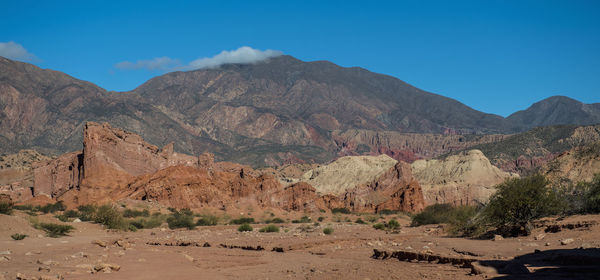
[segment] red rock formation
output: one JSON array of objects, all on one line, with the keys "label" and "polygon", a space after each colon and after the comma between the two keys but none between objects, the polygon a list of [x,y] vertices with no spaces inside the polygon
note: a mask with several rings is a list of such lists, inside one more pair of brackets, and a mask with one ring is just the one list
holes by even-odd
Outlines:
[{"label": "red rock formation", "polygon": [[311,211],[315,211],[321,209],[325,210],[325,209],[329,208],[325,202],[325,200],[317,194],[316,189],[309,184],[304,182],[300,182],[286,187],[274,195],[271,200],[273,205],[288,211],[302,211],[306,210]]},{"label": "red rock formation", "polygon": [[394,167],[372,182],[364,185],[359,186],[345,193],[342,198],[347,208],[357,212],[379,212],[385,210],[389,210],[409,212],[418,212],[424,209],[425,204],[422,191],[420,186],[412,174],[410,165],[404,162],[398,162]]},{"label": "red rock formation", "polygon": [[15,203],[33,198],[32,193],[30,188],[22,186],[20,182],[16,182],[8,185],[0,186],[0,202],[4,202]]},{"label": "red rock formation", "polygon": [[73,152],[71,153],[64,154],[54,159],[33,163],[32,166],[34,174],[34,197],[43,194],[53,197],[59,197],[67,191],[74,188],[78,187],[80,182],[80,174],[82,166],[82,152]]}]

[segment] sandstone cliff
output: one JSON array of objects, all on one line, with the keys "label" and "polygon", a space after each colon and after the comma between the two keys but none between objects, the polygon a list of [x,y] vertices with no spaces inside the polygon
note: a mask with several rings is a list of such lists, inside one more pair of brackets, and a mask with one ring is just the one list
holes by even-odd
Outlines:
[{"label": "sandstone cliff", "polygon": [[284,187],[271,175],[264,174],[244,165],[225,162],[215,162],[213,154],[203,154],[197,157],[175,153],[170,144],[161,149],[146,142],[140,136],[103,124],[90,122],[85,125],[83,151],[68,153],[54,159],[34,164],[35,181],[33,194],[37,196],[46,196],[63,201],[70,206],[101,203],[126,199],[153,201],[175,208],[197,208],[206,206],[224,209],[246,206],[274,207],[290,211],[313,211],[337,207],[349,207],[353,210],[371,212],[385,210],[420,211],[423,207],[423,201],[419,186],[410,174],[410,170],[405,163],[394,165],[395,160],[383,155],[380,160],[385,166],[361,185],[352,187],[352,191],[345,190],[344,195],[323,194],[307,183],[299,183]]},{"label": "sandstone cliff", "polygon": [[588,182],[592,180],[595,174],[600,174],[600,141],[594,143],[574,148],[561,154],[548,164],[542,168],[541,173],[545,175],[554,185],[575,184],[579,182]]},{"label": "sandstone cliff", "polygon": [[505,172],[492,165],[480,150],[472,150],[458,155],[450,156],[442,160],[420,160],[416,161],[411,165],[413,173],[419,182],[423,190],[423,194],[427,205],[438,203],[448,203],[456,205],[475,205],[487,202],[489,198],[495,191],[494,186],[508,178],[510,178],[518,175]]}]

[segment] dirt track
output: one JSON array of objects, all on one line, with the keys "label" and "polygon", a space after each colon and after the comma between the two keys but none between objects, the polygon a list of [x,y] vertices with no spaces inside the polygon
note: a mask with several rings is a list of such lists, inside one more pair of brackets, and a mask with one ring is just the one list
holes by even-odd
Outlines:
[{"label": "dirt track", "polygon": [[[70,223],[77,228],[70,236],[58,238],[43,237],[41,232],[28,227],[25,214],[17,212],[12,216],[0,215],[0,251],[7,254],[1,255],[0,267],[5,279],[14,279],[18,272],[28,277],[45,275],[55,277],[60,274],[66,279],[355,279],[480,279],[503,276],[493,272],[472,276],[471,268],[432,262],[388,258],[384,260],[372,258],[374,249],[391,252],[400,251],[429,255],[476,259],[487,265],[515,263],[514,256],[524,256],[517,262],[526,268],[529,274],[510,274],[504,276],[545,279],[549,276],[584,277],[598,277],[596,269],[587,262],[600,258],[600,216],[596,215],[570,217],[562,221],[549,221],[548,224],[573,225],[589,222],[589,226],[571,229],[567,226],[556,233],[543,233],[547,226],[537,228],[532,236],[523,238],[512,238],[496,241],[444,237],[442,226],[427,226],[415,228],[403,226],[400,232],[394,234],[374,229],[369,225],[324,222],[307,230],[307,224],[285,224],[280,233],[258,233],[256,224],[254,232],[241,233],[233,226],[198,227],[194,230],[149,229],[136,232],[121,232],[107,231],[98,225],[87,223]],[[118,271],[94,272],[97,264],[114,264],[119,266]],[[31,236],[16,242],[9,236],[16,232],[25,232]],[[555,263],[550,264],[540,262],[535,256],[554,256]],[[327,225],[334,229],[333,235],[323,235],[322,230]],[[246,246],[265,248],[259,251],[233,248]],[[107,248],[92,243],[95,239],[106,242]],[[572,237],[573,243],[562,245],[560,241]],[[557,262],[565,259],[575,259],[574,263]],[[282,248],[283,252],[272,251],[273,248]],[[53,220],[48,216],[40,219]]]}]

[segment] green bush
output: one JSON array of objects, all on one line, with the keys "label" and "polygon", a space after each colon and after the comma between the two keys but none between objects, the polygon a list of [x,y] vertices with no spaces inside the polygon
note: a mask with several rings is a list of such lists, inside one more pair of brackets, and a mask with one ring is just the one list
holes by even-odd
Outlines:
[{"label": "green bush", "polygon": [[374,224],[373,227],[374,229],[379,230],[384,230],[386,227],[386,225],[382,223],[376,223],[378,224]]},{"label": "green bush", "polygon": [[66,236],[70,231],[74,229],[72,226],[68,225],[57,224],[49,223],[42,223],[35,227],[45,231],[48,237],[52,237],[54,238],[62,236]]},{"label": "green bush", "polygon": [[103,225],[110,229],[116,229],[127,230],[128,224],[122,215],[120,211],[111,205],[107,204],[99,207],[97,209],[93,216],[93,221]]},{"label": "green bush", "polygon": [[278,226],[274,225],[270,225],[266,226],[260,229],[259,232],[279,232],[280,228]]},{"label": "green bush", "polygon": [[37,207],[37,211],[45,213],[53,213],[66,210],[66,206],[64,205],[62,201],[60,201],[53,204],[47,204],[43,206]]},{"label": "green bush", "polygon": [[251,231],[253,230],[252,226],[249,225],[251,224],[246,223],[244,224],[243,224],[238,227],[238,231],[240,232],[244,232]]},{"label": "green bush", "polygon": [[360,218],[357,218],[355,222],[355,223],[360,224],[365,224],[367,223]]},{"label": "green bush", "polygon": [[488,225],[496,227],[498,232],[503,235],[515,236],[522,235],[529,235],[532,229],[531,222],[535,219],[560,213],[565,207],[564,201],[560,199],[556,192],[551,189],[546,187],[548,183],[544,176],[538,174],[528,177],[508,180],[497,186],[498,191],[491,197],[489,202],[483,211],[484,220]]},{"label": "green bush", "polygon": [[11,238],[14,240],[22,240],[28,236],[29,235],[16,233],[12,235],[11,234]]},{"label": "green bush", "polygon": [[342,214],[349,214],[352,212],[349,209],[345,208],[334,208],[331,210],[333,214],[341,213]]},{"label": "green bush", "polygon": [[27,205],[15,205],[14,204],[13,209],[25,211],[30,211],[34,210],[34,206],[29,204],[25,204]]},{"label": "green bush", "polygon": [[265,221],[265,223],[269,224],[270,223],[277,224],[281,224],[286,222],[282,219],[277,217],[276,218],[270,219]]},{"label": "green bush", "polygon": [[600,213],[600,174],[596,174],[592,182],[587,184],[587,188],[584,200],[584,211],[587,213]]},{"label": "green bush", "polygon": [[197,220],[196,225],[201,226],[214,226],[218,224],[218,217],[213,215],[203,215],[200,217],[201,218]]},{"label": "green bush", "polygon": [[321,222],[326,218],[322,216],[321,216],[320,217],[319,216],[317,220],[319,221],[317,222]]},{"label": "green bush", "polygon": [[184,209],[182,210],[173,212],[170,217],[167,218],[167,222],[170,229],[182,228],[193,229],[195,228],[194,217],[193,213],[188,209]]},{"label": "green bush", "polygon": [[11,215],[13,210],[13,204],[8,202],[0,202],[0,214]]},{"label": "green bush", "polygon": [[311,221],[310,217],[306,216],[301,217],[299,220],[293,220],[290,222],[295,223],[310,223]]},{"label": "green bush", "polygon": [[81,214],[74,210],[68,210],[63,213],[63,217],[64,216],[68,218],[78,218],[80,215]]},{"label": "green bush", "polygon": [[479,212],[479,208],[475,206],[453,206],[449,204],[436,204],[426,207],[422,212],[412,216],[411,226],[418,226],[430,224],[449,224],[449,232],[455,235],[462,235],[472,233],[476,222],[475,218]]},{"label": "green bush", "polygon": [[81,221],[90,221],[94,220],[94,217],[98,208],[97,206],[93,205],[82,205],[77,208],[79,212],[79,216],[78,216]]},{"label": "green bush", "polygon": [[142,211],[139,210],[125,209],[123,213],[123,217],[128,218],[145,217],[149,217],[150,215],[150,213],[148,209],[145,209]]},{"label": "green bush", "polygon": [[69,218],[64,215],[55,215],[56,218],[62,222],[69,222]]},{"label": "green bush", "polygon": [[246,217],[239,217],[241,218],[231,220],[230,223],[231,224],[238,224],[238,225],[242,224],[246,224],[255,223],[255,222],[254,218]]},{"label": "green bush", "polygon": [[165,221],[165,217],[162,215],[152,215],[151,217],[145,218],[139,218],[135,220],[130,221],[129,224],[137,228],[138,229],[149,229],[159,227]]},{"label": "green bush", "polygon": [[400,225],[398,221],[394,219],[390,220],[387,224],[387,227],[392,230],[400,228]]},{"label": "green bush", "polygon": [[327,227],[323,229],[323,233],[327,235],[328,235],[332,234],[334,230],[330,227]]},{"label": "green bush", "polygon": [[384,209],[379,212],[379,214],[386,215],[393,215],[398,213],[401,211],[396,210],[392,210]]}]

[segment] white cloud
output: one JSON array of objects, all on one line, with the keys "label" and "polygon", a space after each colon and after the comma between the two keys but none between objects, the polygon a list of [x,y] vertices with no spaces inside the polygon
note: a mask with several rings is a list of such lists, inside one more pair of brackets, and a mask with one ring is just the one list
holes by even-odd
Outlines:
[{"label": "white cloud", "polygon": [[26,61],[33,61],[37,60],[37,57],[31,53],[30,53],[21,45],[12,41],[7,42],[0,42],[0,56],[15,60]]},{"label": "white cloud", "polygon": [[139,60],[135,62],[131,62],[127,61],[120,62],[115,65],[116,68],[126,70],[144,69],[153,70],[162,70],[167,71],[171,69],[176,68],[181,66],[181,62],[177,59],[173,59],[168,57],[160,57],[149,60]]},{"label": "white cloud", "polygon": [[271,50],[270,49],[263,51],[251,48],[251,47],[244,46],[235,50],[229,51],[223,51],[217,55],[209,58],[207,57],[194,60],[183,68],[187,70],[218,67],[223,64],[236,63],[246,64],[259,62],[268,58],[279,56],[283,54],[281,51]]},{"label": "white cloud", "polygon": [[126,70],[144,69],[153,70],[171,71],[178,70],[191,70],[207,68],[213,68],[225,64],[233,63],[246,64],[254,63],[262,61],[268,58],[283,55],[283,52],[269,49],[263,51],[245,46],[229,51],[224,51],[212,57],[199,58],[183,65],[180,60],[167,57],[161,57],[148,60],[139,60],[135,62],[124,61],[116,64],[115,67],[119,69]]}]

